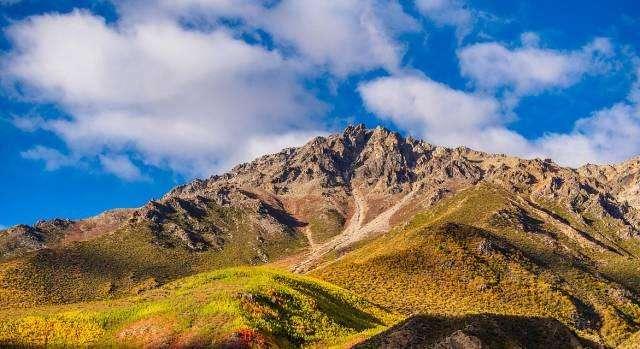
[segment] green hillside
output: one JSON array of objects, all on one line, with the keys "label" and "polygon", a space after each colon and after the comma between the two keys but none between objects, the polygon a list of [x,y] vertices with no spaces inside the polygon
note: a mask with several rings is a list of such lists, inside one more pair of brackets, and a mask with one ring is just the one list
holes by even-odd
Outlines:
[{"label": "green hillside", "polygon": [[[584,236],[585,245],[579,245],[576,239],[568,239],[549,214],[560,215],[559,208],[539,209],[513,195],[488,185],[480,185],[445,200],[426,212],[419,214],[407,224],[396,228],[312,274],[362,295],[372,301],[406,314],[418,312],[446,316],[459,316],[484,313],[514,316],[557,319],[585,338],[611,346],[618,345],[640,328],[640,308],[636,286],[640,277],[640,265],[637,258],[618,253],[619,248],[637,256],[636,241],[620,243],[612,239],[599,243],[601,231],[595,222],[587,229],[575,228]],[[625,281],[624,285],[614,280]]]},{"label": "green hillside", "polygon": [[231,347],[288,347],[304,345],[328,346],[358,341],[382,330],[399,318],[344,290],[321,281],[270,269],[255,267],[243,267],[204,273],[178,280],[140,295],[117,300],[0,311],[0,345],[32,345],[71,346],[85,345],[114,346],[125,344],[134,346]]},{"label": "green hillside", "polygon": [[[251,216],[239,209],[212,206],[209,212],[197,224],[220,227],[225,231],[216,237],[221,246],[195,251],[174,237],[155,232],[144,224],[131,224],[97,238],[40,250],[0,262],[0,309],[10,307],[27,307],[46,304],[58,304],[115,298],[138,293],[184,276],[224,267],[261,264],[284,255],[291,254],[305,246],[306,240],[299,234],[282,234],[265,238],[257,226],[251,223]],[[183,217],[175,215],[174,219],[179,222]]]}]

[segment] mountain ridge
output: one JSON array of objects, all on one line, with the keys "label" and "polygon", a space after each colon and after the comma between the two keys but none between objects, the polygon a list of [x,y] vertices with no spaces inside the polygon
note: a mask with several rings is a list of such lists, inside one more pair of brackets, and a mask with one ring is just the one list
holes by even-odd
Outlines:
[{"label": "mountain ridge", "polygon": [[[368,193],[364,200],[381,211],[368,207],[361,222],[368,223],[403,199],[409,201],[406,195],[420,196],[427,207],[462,187],[468,187],[482,181],[496,183],[514,191],[528,191],[531,197],[549,196],[552,200],[563,199],[575,206],[589,206],[600,215],[610,216],[623,224],[619,227],[621,235],[637,236],[640,226],[640,188],[637,184],[640,177],[640,158],[636,157],[615,165],[586,165],[576,169],[559,166],[548,159],[526,160],[500,154],[492,154],[476,151],[465,147],[445,148],[407,137],[380,127],[369,129],[360,124],[348,126],[343,133],[313,139],[301,147],[285,149],[236,166],[227,173],[193,181],[173,188],[160,199],[150,201],[140,208],[116,210],[78,221],[60,221],[40,222],[31,227],[21,225],[7,229],[14,239],[1,245],[22,245],[25,250],[34,250],[47,245],[46,232],[62,231],[65,236],[74,234],[76,240],[88,239],[132,221],[145,221],[157,230],[166,211],[180,211],[188,215],[202,209],[202,199],[210,199],[221,205],[250,207],[257,213],[279,218],[266,223],[271,229],[280,223],[298,228],[310,220],[310,212],[320,206],[329,206],[338,211],[346,222],[356,208],[352,197],[357,190]],[[189,230],[173,226],[166,229],[173,229],[191,249],[207,248],[207,241],[197,241],[198,227]],[[20,234],[27,238],[20,243]],[[306,201],[304,205],[298,204],[300,200]],[[393,203],[379,205],[381,201]],[[54,238],[51,243],[60,242]]]}]

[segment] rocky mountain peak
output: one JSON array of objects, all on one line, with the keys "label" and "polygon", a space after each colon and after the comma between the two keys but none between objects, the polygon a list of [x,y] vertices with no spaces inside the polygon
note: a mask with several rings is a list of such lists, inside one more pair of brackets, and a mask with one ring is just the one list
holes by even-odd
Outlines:
[{"label": "rocky mountain peak", "polygon": [[365,125],[361,123],[361,124],[352,125],[348,125],[344,130],[342,135],[345,139],[349,139],[353,144],[358,143],[358,140],[363,140],[366,135],[368,130]]}]

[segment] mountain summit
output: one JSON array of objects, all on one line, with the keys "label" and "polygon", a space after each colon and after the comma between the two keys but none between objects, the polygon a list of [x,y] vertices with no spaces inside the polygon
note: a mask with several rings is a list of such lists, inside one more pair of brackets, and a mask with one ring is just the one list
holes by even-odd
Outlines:
[{"label": "mountain summit", "polygon": [[[526,321],[522,323],[567,326],[587,342],[618,346],[640,327],[640,158],[615,165],[588,165],[576,169],[559,166],[550,160],[529,160],[477,151],[462,147],[452,149],[434,145],[381,128],[368,129],[363,125],[351,125],[341,133],[315,138],[299,148],[289,148],[237,166],[227,173],[182,185],[139,208],[109,211],[95,217],[78,221],[60,219],[13,227],[0,232],[0,308],[30,307],[40,304],[57,304],[122,297],[150,290],[180,277],[223,267],[269,263],[299,273],[309,273],[362,295],[367,299],[402,314],[420,312],[444,315],[494,313],[506,316],[544,316],[556,322]],[[462,337],[475,336],[482,343],[484,333],[470,331]],[[447,320],[461,332],[460,321]],[[500,317],[501,334],[508,317]],[[384,336],[371,343],[390,343]]]}]

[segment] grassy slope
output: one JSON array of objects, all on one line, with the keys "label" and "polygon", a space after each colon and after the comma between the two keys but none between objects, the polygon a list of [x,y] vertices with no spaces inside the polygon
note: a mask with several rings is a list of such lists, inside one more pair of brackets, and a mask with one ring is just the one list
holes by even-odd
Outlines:
[{"label": "grassy slope", "polygon": [[[619,344],[638,328],[640,321],[640,305],[612,280],[614,275],[600,274],[612,261],[622,258],[612,253],[596,254],[596,260],[585,259],[581,254],[584,248],[573,245],[550,225],[541,222],[536,232],[526,232],[516,225],[495,224],[494,213],[503,210],[515,210],[514,198],[509,194],[488,186],[482,186],[459,193],[427,212],[417,215],[409,224],[397,228],[312,274],[363,295],[375,302],[408,314],[418,311],[436,315],[456,316],[483,313],[554,318],[571,327],[587,338],[613,346]],[[626,268],[624,280],[637,280],[640,275],[638,259],[630,259],[625,262],[637,268]],[[534,221],[542,219],[527,211],[526,204],[522,208]],[[556,243],[549,237],[556,235]]]},{"label": "grassy slope", "polygon": [[298,346],[303,344],[324,346],[354,341],[378,332],[398,318],[342,289],[318,280],[260,267],[241,267],[204,273],[181,279],[137,296],[117,300],[0,311],[0,345],[16,344],[43,345],[122,345],[147,346],[176,345],[183,346],[260,345],[268,344],[278,347]]},{"label": "grassy slope", "polygon": [[178,242],[163,240],[158,244],[158,238],[147,227],[140,225],[127,227],[93,240],[73,243],[66,246],[34,252],[19,258],[0,262],[0,309],[19,306],[24,307],[46,304],[56,304],[113,298],[138,293],[184,276],[222,267],[259,264],[266,253],[270,261],[284,255],[291,254],[305,246],[305,239],[298,234],[276,237],[263,243],[259,242],[256,227],[249,225],[240,210],[222,208],[211,211],[204,221],[226,228],[225,242],[221,250],[211,249],[201,252],[190,251]]},{"label": "grassy slope", "polygon": [[326,209],[310,219],[309,224],[309,228],[314,242],[319,243],[324,242],[337,235],[342,231],[345,223],[345,219],[339,212],[334,209]]},{"label": "grassy slope", "polygon": [[[627,340],[631,333],[640,329],[640,309],[637,298],[612,280],[625,285],[636,294],[640,291],[640,265],[634,255],[640,255],[637,242],[618,239],[611,231],[612,223],[572,216],[557,204],[542,202],[536,204],[562,218],[580,231],[613,247],[624,250],[626,254],[590,251],[566,238],[529,207],[510,194],[489,186],[480,186],[445,200],[432,209],[416,216],[412,221],[375,240],[363,242],[352,252],[314,274],[364,296],[371,301],[404,313],[421,312],[453,318],[470,314],[491,313],[525,318],[536,317],[557,319],[587,338],[613,346]],[[173,286],[147,291],[183,276],[226,266],[256,264],[261,256],[255,251],[257,233],[238,210],[213,209],[204,220],[225,228],[229,237],[221,251],[191,252],[173,241],[154,242],[158,238],[145,227],[123,229],[97,239],[30,254],[25,257],[0,263],[0,308],[12,327],[8,333],[43,341],[43,333],[72,333],[71,337],[61,336],[58,340],[80,343],[96,336],[106,342],[131,341],[134,337],[149,341],[203,341],[207,343],[235,339],[295,344],[322,341],[332,334],[342,338],[374,328],[387,320],[375,321],[364,327],[338,321],[338,328],[304,310],[296,310],[302,319],[290,321],[285,313],[264,310],[264,299],[290,302],[267,290],[255,297],[237,298],[252,282],[253,276],[234,277],[233,292],[224,294],[220,308],[232,303],[253,309],[220,321],[234,325],[217,332],[209,328],[200,330],[203,321],[210,321],[209,315],[191,311],[191,306],[199,309],[212,302],[208,290],[202,299],[197,297],[199,286],[176,295]],[[271,259],[294,253],[304,245],[304,239],[294,235],[272,240],[261,247]],[[313,236],[321,241],[335,234],[344,223],[339,217],[322,216],[311,229]],[[514,212],[520,209],[536,230],[524,232],[522,226],[501,218],[496,220],[495,213],[502,211]],[[22,307],[116,298],[132,294],[143,294],[136,298],[62,307],[18,310]],[[361,318],[375,309],[347,308],[345,315]],[[272,320],[252,319],[251,313],[267,314]],[[314,296],[296,304],[317,304]],[[184,308],[177,313],[167,305],[176,303]],[[295,323],[306,319],[315,319],[306,326]],[[318,294],[315,289],[307,289],[305,295]],[[318,328],[305,328],[319,322]]]},{"label": "grassy slope", "polygon": [[636,239],[622,239],[616,232],[621,228],[620,223],[607,218],[600,218],[593,215],[586,211],[578,215],[570,213],[563,205],[543,200],[541,200],[540,205],[546,209],[554,213],[562,220],[567,222],[576,229],[597,240],[616,251],[618,253],[592,253],[596,260],[598,266],[598,270],[613,280],[622,284],[634,291],[640,293],[640,240]]},{"label": "grassy slope", "polygon": [[622,349],[632,349],[639,348],[640,346],[640,332],[636,332],[625,341],[617,348]]}]

